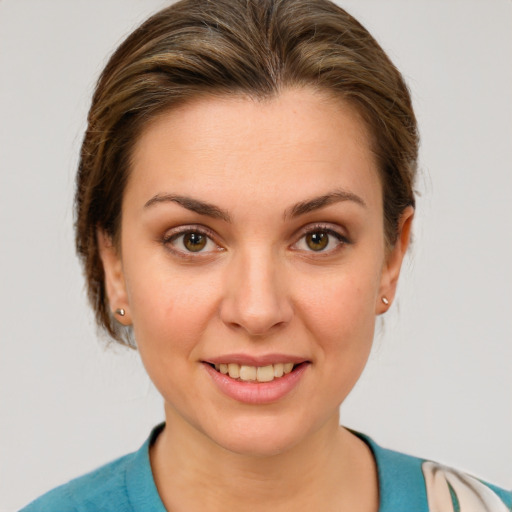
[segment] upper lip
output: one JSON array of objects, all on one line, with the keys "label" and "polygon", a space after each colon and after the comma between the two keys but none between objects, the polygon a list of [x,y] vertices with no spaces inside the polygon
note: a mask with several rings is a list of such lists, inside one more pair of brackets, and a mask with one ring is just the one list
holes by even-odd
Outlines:
[{"label": "upper lip", "polygon": [[232,354],[227,354],[206,359],[202,362],[213,364],[224,364],[235,363],[240,365],[260,367],[281,363],[289,363],[298,364],[309,361],[308,359],[301,356],[282,354],[268,354],[257,356],[246,354],[234,353]]}]

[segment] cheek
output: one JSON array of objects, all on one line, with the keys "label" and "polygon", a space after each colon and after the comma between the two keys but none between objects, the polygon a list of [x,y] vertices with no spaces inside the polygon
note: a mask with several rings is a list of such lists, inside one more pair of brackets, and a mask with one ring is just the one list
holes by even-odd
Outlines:
[{"label": "cheek", "polygon": [[325,355],[339,355],[342,364],[361,359],[365,360],[372,344],[375,322],[375,302],[378,289],[379,279],[378,265],[367,267],[364,273],[354,271],[348,268],[336,271],[316,281],[310,278],[304,281],[301,294],[304,298],[301,308],[304,312],[304,320],[309,331],[314,334]]},{"label": "cheek", "polygon": [[317,344],[317,362],[324,384],[322,388],[325,399],[336,408],[342,404],[359,379],[366,365],[373,343],[375,323],[375,314],[373,305],[374,287],[370,282],[367,287],[363,287],[360,281],[355,282],[352,278],[340,278],[331,280],[328,289],[329,293],[321,295],[317,294],[309,304],[310,309],[307,318],[311,321],[307,329],[315,333]]},{"label": "cheek", "polygon": [[153,269],[149,272],[139,276],[137,280],[132,279],[129,288],[130,306],[132,314],[133,330],[142,362],[151,380],[167,402],[183,404],[195,399],[197,390],[179,385],[179,382],[186,382],[197,369],[197,353],[201,346],[202,335],[216,310],[215,286],[207,284],[204,279],[190,279],[182,272],[169,275],[169,271]]},{"label": "cheek", "polygon": [[332,314],[334,318],[349,317],[355,320],[362,315],[364,317],[374,315],[374,302],[379,286],[379,272],[370,268],[365,274],[352,272],[349,267],[340,271],[335,269],[330,273],[315,280],[315,276],[305,276],[301,294],[304,298],[304,303],[320,317],[326,317]]},{"label": "cheek", "polygon": [[164,355],[177,351],[191,351],[205,325],[214,313],[217,306],[216,290],[220,288],[211,276],[190,275],[193,270],[173,271],[166,264],[162,265],[145,266],[145,272],[127,272],[131,277],[127,287],[135,337],[141,351],[149,351]]}]

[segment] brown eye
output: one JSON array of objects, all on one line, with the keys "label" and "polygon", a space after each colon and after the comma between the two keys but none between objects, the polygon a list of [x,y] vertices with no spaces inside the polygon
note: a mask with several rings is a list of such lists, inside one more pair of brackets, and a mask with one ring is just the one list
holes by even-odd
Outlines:
[{"label": "brown eye", "polygon": [[204,249],[207,243],[207,237],[200,233],[194,232],[183,235],[183,244],[186,249],[191,252],[198,252]]},{"label": "brown eye", "polygon": [[336,230],[329,227],[317,226],[309,226],[304,229],[303,234],[291,248],[305,253],[310,253],[311,257],[315,253],[325,255],[332,255],[336,254],[338,250],[351,243],[347,237]]},{"label": "brown eye", "polygon": [[199,258],[223,251],[222,247],[215,243],[214,238],[207,231],[203,231],[202,228],[195,229],[191,226],[189,230],[182,226],[180,232],[169,233],[162,238],[162,242],[165,248],[169,250],[176,256],[187,258]]},{"label": "brown eye", "polygon": [[313,232],[306,235],[305,241],[309,249],[313,251],[322,251],[328,246],[329,242],[329,234],[324,231],[316,231],[318,232]]}]

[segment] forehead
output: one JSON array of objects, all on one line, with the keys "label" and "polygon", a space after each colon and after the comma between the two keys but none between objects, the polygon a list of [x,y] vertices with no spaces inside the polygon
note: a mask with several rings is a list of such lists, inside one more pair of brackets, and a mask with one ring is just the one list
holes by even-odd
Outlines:
[{"label": "forehead", "polygon": [[381,204],[381,186],[366,127],[356,110],[349,104],[308,88],[286,90],[276,97],[262,101],[242,96],[203,97],[160,115],[147,126],[136,143],[126,195],[139,196],[141,201],[159,193],[191,193],[191,187],[196,195],[208,194],[209,198],[214,197],[253,202],[258,198],[270,202],[278,200],[292,202],[337,187],[344,188],[364,197],[365,202]]}]

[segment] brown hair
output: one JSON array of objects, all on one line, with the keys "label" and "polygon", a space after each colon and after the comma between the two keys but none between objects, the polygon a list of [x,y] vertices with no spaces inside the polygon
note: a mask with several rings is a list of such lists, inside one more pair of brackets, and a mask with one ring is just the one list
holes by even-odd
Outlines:
[{"label": "brown hair", "polygon": [[122,198],[130,167],[131,153],[138,137],[148,122],[163,111],[205,93],[226,94],[244,94],[254,98],[267,98],[277,95],[284,86],[312,86],[350,102],[363,117],[371,134],[383,186],[385,233],[389,244],[395,243],[400,215],[408,205],[414,206],[413,188],[418,147],[417,127],[409,93],[401,75],[378,44],[363,26],[346,12],[328,0],[181,0],[152,16],[128,37],[113,54],[100,77],[93,98],[82,148],[77,178],[76,199],[76,247],[84,266],[90,300],[95,311],[97,321],[118,342],[130,344],[111,314],[105,289],[103,268],[99,253],[96,232],[101,227],[115,242],[119,234]]}]

